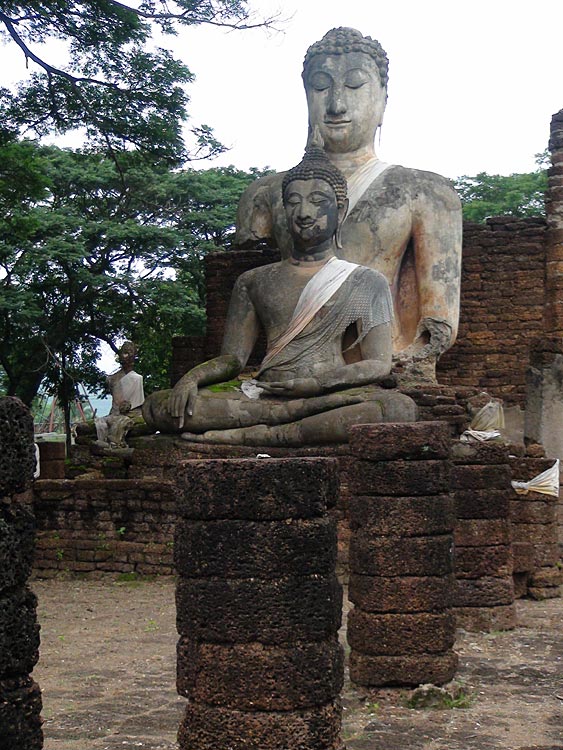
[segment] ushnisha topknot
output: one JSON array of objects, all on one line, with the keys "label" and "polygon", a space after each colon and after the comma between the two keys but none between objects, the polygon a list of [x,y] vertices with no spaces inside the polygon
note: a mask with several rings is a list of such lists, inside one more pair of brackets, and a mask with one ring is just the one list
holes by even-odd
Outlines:
[{"label": "ushnisha topknot", "polygon": [[304,156],[301,162],[286,173],[282,183],[282,191],[284,206],[286,188],[292,181],[299,180],[321,179],[329,183],[335,192],[338,208],[344,207],[347,197],[347,181],[341,171],[331,163],[319,142],[312,138],[307,146]]},{"label": "ushnisha topknot", "polygon": [[305,80],[306,70],[313,57],[320,55],[339,55],[351,52],[360,52],[369,55],[376,63],[379,73],[381,85],[386,89],[388,81],[388,69],[389,61],[386,53],[378,41],[368,36],[363,36],[358,30],[347,27],[333,28],[325,34],[322,39],[314,43],[308,48],[304,60],[302,76]]}]

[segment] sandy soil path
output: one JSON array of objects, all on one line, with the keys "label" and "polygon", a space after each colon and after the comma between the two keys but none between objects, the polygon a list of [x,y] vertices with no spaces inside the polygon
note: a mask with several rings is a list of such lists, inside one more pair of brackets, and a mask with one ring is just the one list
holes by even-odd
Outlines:
[{"label": "sandy soil path", "polygon": [[[175,693],[175,613],[173,580],[120,582],[109,578],[104,581],[36,580],[31,583],[39,598],[39,616],[42,627],[41,659],[33,674],[43,689],[45,750],[173,750],[184,703]],[[522,601],[518,602],[519,627],[510,633],[474,634],[460,632],[456,648],[461,658],[457,680],[471,707],[416,710],[405,706],[409,690],[357,691],[347,682],[344,693],[344,735],[349,750],[563,750],[563,599],[542,602]]]}]

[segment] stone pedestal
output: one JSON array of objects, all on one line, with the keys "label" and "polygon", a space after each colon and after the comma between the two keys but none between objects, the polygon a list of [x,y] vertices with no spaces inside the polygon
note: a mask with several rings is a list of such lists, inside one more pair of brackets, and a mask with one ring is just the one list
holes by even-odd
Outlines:
[{"label": "stone pedestal", "polygon": [[[514,580],[516,597],[528,596],[538,599],[554,598],[560,596],[560,586],[563,582],[563,572],[558,565],[560,557],[558,514],[558,497],[531,492],[524,495],[512,492],[510,502],[510,514],[512,531],[514,558]],[[513,479],[520,481],[528,481],[553,466],[554,460],[538,458],[511,458],[510,463]]]},{"label": "stone pedestal", "polygon": [[459,443],[454,445],[452,452],[452,492],[456,507],[455,548],[455,571],[456,579],[453,602],[459,626],[471,631],[505,630],[513,628],[516,623],[514,600],[513,571],[510,518],[511,472],[508,460],[508,449],[502,444],[487,443],[466,445]]},{"label": "stone pedestal", "polygon": [[35,453],[33,443],[33,422],[30,412],[17,398],[0,398],[0,714],[0,747],[12,750],[40,750],[43,746],[40,714],[42,705],[40,687],[32,680],[31,673],[39,657],[39,629],[36,616],[37,599],[26,583],[31,572],[35,537],[35,521],[32,510],[31,483],[35,466]]},{"label": "stone pedestal", "polygon": [[238,459],[187,461],[180,465],[177,473],[178,515],[174,555],[179,578],[177,587],[178,661],[178,692],[188,698],[187,712],[179,731],[180,750],[285,750],[298,747],[303,750],[342,750],[339,695],[343,680],[343,653],[337,637],[341,620],[342,592],[335,575],[336,553],[336,527],[326,513],[338,498],[338,469],[334,459]]},{"label": "stone pedestal", "polygon": [[455,637],[455,619],[451,612],[453,504],[449,492],[449,454],[450,430],[445,423],[423,422],[414,424],[361,425],[350,429],[350,448],[357,461],[350,476],[350,599],[354,606],[348,619],[348,639],[351,647],[350,675],[353,682],[365,686],[441,684],[453,679],[457,665],[457,656],[452,650]]}]

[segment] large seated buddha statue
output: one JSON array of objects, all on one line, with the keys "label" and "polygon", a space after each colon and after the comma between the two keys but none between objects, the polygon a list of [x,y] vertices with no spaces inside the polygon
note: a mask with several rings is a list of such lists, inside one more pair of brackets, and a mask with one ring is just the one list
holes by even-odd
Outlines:
[{"label": "large seated buddha statue", "polygon": [[[392,334],[395,361],[422,378],[434,379],[436,359],[454,343],[458,328],[461,263],[462,218],[460,201],[448,180],[434,173],[385,163],[378,159],[374,145],[376,133],[382,123],[387,97],[388,59],[380,43],[351,28],[333,29],[308,49],[304,62],[303,79],[307,99],[310,134],[316,127],[320,131],[328,158],[345,175],[348,185],[349,209],[342,228],[342,245],[334,250],[337,257],[375,269],[384,275],[390,284],[395,314]],[[242,248],[265,242],[280,248],[282,257],[291,257],[293,239],[285,218],[282,194],[283,172],[258,179],[246,190],[239,205],[236,242]]]},{"label": "large seated buddha statue", "polygon": [[[337,258],[337,251],[344,251],[339,237],[348,206],[346,178],[327,158],[323,149],[312,144],[300,164],[285,174],[282,186],[284,214],[291,242],[289,255],[280,261],[245,272],[238,278],[231,297],[221,355],[188,371],[170,391],[156,392],[146,400],[142,411],[147,424],[164,433],[181,433],[188,441],[265,446],[292,446],[346,442],[348,426],[359,423],[414,421],[416,417],[415,403],[405,395],[376,385],[389,375],[392,363],[392,336],[393,305],[388,282],[380,271]],[[216,384],[234,379],[244,370],[262,325],[267,337],[267,352],[254,381],[243,381],[241,389],[212,388]]]}]

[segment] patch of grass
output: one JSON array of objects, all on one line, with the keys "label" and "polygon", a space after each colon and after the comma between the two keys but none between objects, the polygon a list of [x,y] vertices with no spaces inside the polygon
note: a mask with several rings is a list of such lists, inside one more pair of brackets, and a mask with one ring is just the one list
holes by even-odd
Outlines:
[{"label": "patch of grass", "polygon": [[240,380],[234,380],[230,381],[207,386],[207,390],[214,393],[223,392],[229,392],[236,391],[240,390]]},{"label": "patch of grass", "polygon": [[470,708],[474,700],[473,694],[467,692],[459,685],[451,687],[447,689],[431,685],[428,685],[417,688],[403,701],[406,708],[419,710],[434,709],[438,710],[465,709]]},{"label": "patch of grass", "polygon": [[149,619],[146,626],[144,627],[145,632],[155,632],[159,630],[159,626],[155,619]]}]

